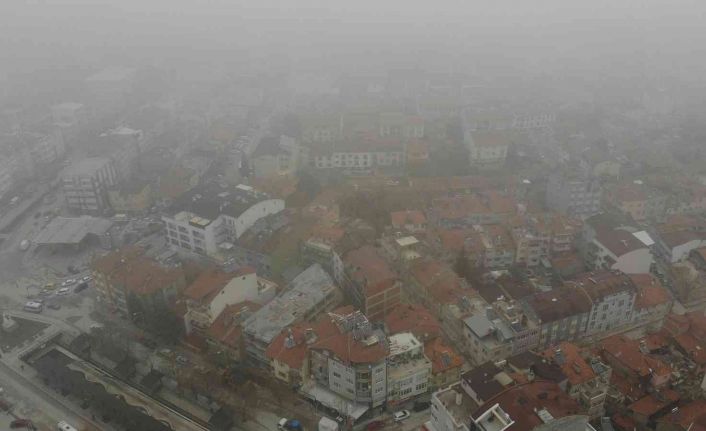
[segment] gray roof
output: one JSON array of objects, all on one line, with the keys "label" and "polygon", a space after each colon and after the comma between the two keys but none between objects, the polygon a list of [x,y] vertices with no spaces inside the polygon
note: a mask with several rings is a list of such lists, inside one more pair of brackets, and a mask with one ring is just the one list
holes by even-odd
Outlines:
[{"label": "gray roof", "polygon": [[267,194],[253,190],[249,190],[215,182],[210,182],[198,186],[180,197],[172,206],[173,214],[183,211],[187,211],[207,219],[213,220],[222,214],[237,218],[244,212],[255,204],[270,198]]},{"label": "gray roof", "polygon": [[482,338],[492,333],[495,329],[495,327],[491,321],[483,314],[476,314],[464,319],[465,325],[469,327],[474,334],[480,338]]},{"label": "gray roof", "polygon": [[103,235],[109,230],[113,223],[107,219],[97,218],[89,216],[75,217],[77,218],[56,217],[38,234],[33,242],[39,245],[62,244],[79,244],[88,234],[99,235]]},{"label": "gray roof", "polygon": [[288,289],[247,319],[244,324],[245,333],[264,343],[268,344],[286,327],[301,320],[305,314],[323,301],[333,290],[337,289],[328,273],[318,264],[314,264],[301,273],[288,285]]}]

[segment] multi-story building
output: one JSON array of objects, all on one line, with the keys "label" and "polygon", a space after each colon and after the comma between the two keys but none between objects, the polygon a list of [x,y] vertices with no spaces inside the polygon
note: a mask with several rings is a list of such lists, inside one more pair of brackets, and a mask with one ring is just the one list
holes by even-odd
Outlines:
[{"label": "multi-story building", "polygon": [[521,300],[522,306],[528,317],[536,320],[540,326],[539,347],[545,348],[557,344],[562,341],[576,341],[586,334],[592,303],[585,293],[577,289],[556,288],[550,291],[537,293]]},{"label": "multi-story building", "polygon": [[645,391],[649,388],[659,388],[667,385],[671,377],[671,367],[661,359],[644,352],[638,340],[632,340],[622,335],[616,335],[600,341],[602,356],[612,368],[614,374],[619,373],[628,383]]},{"label": "multi-story building", "polygon": [[206,330],[203,335],[205,339],[209,352],[224,364],[243,361],[245,358],[242,345],[243,324],[252,314],[260,309],[262,305],[252,302],[246,301],[226,306],[220,314]]},{"label": "multi-story building", "polygon": [[387,361],[388,351],[384,334],[380,331],[374,331],[366,317],[361,312],[354,312],[344,315],[331,315],[332,320],[336,327],[332,334],[318,339],[310,345],[310,369],[313,380],[341,397],[369,407],[375,408],[384,404],[387,397],[388,371]]},{"label": "multi-story building", "polygon": [[245,185],[231,187],[225,184],[207,183],[191,190],[180,197],[172,206],[171,215],[162,216],[167,228],[167,240],[171,247],[179,251],[189,252],[217,257],[222,251],[230,249],[240,236],[254,225],[257,221],[283,211],[285,205],[283,199],[274,199]]},{"label": "multi-story building", "polygon": [[640,180],[633,183],[621,184],[606,190],[605,197],[607,203],[623,213],[629,215],[635,222],[656,221],[661,221],[666,214],[667,196],[659,191],[644,185]]},{"label": "multi-story building", "polygon": [[588,222],[584,227],[583,245],[583,255],[585,264],[590,268],[596,270],[617,270],[628,274],[649,273],[653,261],[653,257],[650,247],[655,243],[645,231],[631,232],[622,228],[612,228],[602,225],[591,226]]},{"label": "multi-story building", "polygon": [[121,126],[106,131],[100,134],[92,147],[89,148],[89,154],[93,156],[107,157],[113,161],[119,177],[122,180],[129,180],[138,169],[139,165],[139,157],[145,150],[145,139],[142,130],[135,130],[125,126]]},{"label": "multi-story building", "polygon": [[651,274],[634,274],[629,276],[637,290],[632,312],[631,319],[634,324],[643,323],[641,324],[651,325],[656,328],[661,328],[667,315],[671,310],[673,302],[673,298],[656,277]]},{"label": "multi-story building", "polygon": [[546,195],[546,203],[549,209],[563,213],[571,216],[584,217],[590,216],[597,213],[601,210],[601,202],[603,190],[599,179],[589,176],[584,175],[576,171],[560,171],[550,175],[547,186]]},{"label": "multi-story building", "polygon": [[405,210],[403,211],[396,211],[391,213],[390,215],[392,227],[396,232],[405,232],[414,234],[416,233],[420,233],[426,230],[427,224],[427,219],[423,212],[418,210]]},{"label": "multi-story building", "polygon": [[586,295],[591,300],[591,308],[589,320],[586,330],[586,335],[609,332],[615,330],[632,323],[632,314],[637,292],[636,288],[631,278],[627,275],[618,271],[602,271],[586,274],[566,282],[566,287],[576,289]]},{"label": "multi-story building", "polygon": [[[156,310],[163,310],[172,303],[185,287],[185,280],[183,272],[180,268],[164,267],[154,260],[143,255],[143,250],[138,247],[127,247],[92,260],[91,267],[95,285],[101,302],[127,316],[136,317],[134,313],[150,313]],[[131,308],[139,305],[139,309]]]},{"label": "multi-story building", "polygon": [[62,186],[67,206],[70,211],[81,214],[102,215],[110,211],[108,189],[118,183],[118,173],[114,163],[108,158],[86,158],[75,163],[65,169],[61,175],[62,181]]},{"label": "multi-story building", "polygon": [[208,270],[203,273],[185,290],[184,295],[186,299],[187,311],[184,317],[185,325],[188,333],[193,332],[202,333],[213,324],[226,307],[239,303],[248,302],[264,305],[275,297],[278,286],[273,282],[258,276],[253,268],[245,267],[233,273],[228,273],[215,269]]},{"label": "multi-story building", "polygon": [[428,392],[432,366],[430,361],[424,354],[424,346],[412,333],[400,333],[388,337],[389,353],[387,359],[387,406],[398,405],[410,399]]},{"label": "multi-story building", "polygon": [[271,364],[264,353],[275,337],[281,333],[286,327],[299,322],[310,320],[323,311],[331,310],[337,306],[343,298],[341,292],[334,284],[332,279],[320,265],[314,264],[305,270],[292,280],[284,292],[268,303],[244,322],[243,329],[245,336],[245,348],[250,361],[258,366],[267,367]]},{"label": "multi-story building", "polygon": [[574,343],[562,342],[558,346],[547,349],[541,354],[545,359],[558,366],[566,377],[567,381],[565,390],[571,398],[577,401],[592,420],[597,419],[604,416],[605,410],[604,406],[610,383],[611,369],[608,365],[601,362],[598,358],[592,357],[587,360],[582,355],[580,349]]},{"label": "multi-story building", "polygon": [[136,179],[123,181],[115,186],[111,187],[108,191],[109,202],[111,207],[116,213],[129,214],[142,213],[150,209],[154,202],[153,185],[149,182]]},{"label": "multi-story building", "polygon": [[369,175],[378,170],[393,171],[403,169],[406,159],[404,142],[397,138],[376,138],[358,139],[354,143],[349,141],[320,144],[311,149],[312,166],[317,169],[335,169],[349,175]]},{"label": "multi-story building", "polygon": [[486,131],[478,132],[464,131],[464,141],[469,153],[469,162],[471,166],[476,166],[482,168],[497,168],[503,166],[507,157],[508,150],[512,142],[508,135],[504,132],[495,131],[491,132]]},{"label": "multi-story building", "polygon": [[389,266],[373,246],[364,246],[346,253],[343,259],[345,278],[344,286],[351,296],[355,304],[372,320],[382,320],[401,300],[401,282],[398,276]]},{"label": "multi-story building", "polygon": [[308,160],[308,154],[305,147],[298,144],[294,138],[282,135],[280,138],[263,138],[253,153],[250,157],[250,161],[255,177],[260,178],[264,177],[289,176],[293,175],[303,167]]},{"label": "multi-story building", "polygon": [[508,230],[506,226],[494,224],[495,225],[477,225],[473,227],[479,234],[482,242],[483,256],[483,265],[485,268],[496,269],[507,268],[515,263],[515,257],[516,247],[511,234]]}]

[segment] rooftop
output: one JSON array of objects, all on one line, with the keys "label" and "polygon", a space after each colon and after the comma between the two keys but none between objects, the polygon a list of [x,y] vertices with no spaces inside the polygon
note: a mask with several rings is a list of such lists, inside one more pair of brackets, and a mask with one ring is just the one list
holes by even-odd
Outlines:
[{"label": "rooftop", "polygon": [[625,367],[631,370],[641,377],[649,376],[653,373],[659,376],[667,375],[671,372],[671,368],[661,360],[643,353],[640,349],[639,341],[629,339],[621,335],[616,335],[600,341],[600,344],[603,351],[611,355]]},{"label": "rooftop", "polygon": [[426,217],[422,211],[416,210],[407,210],[403,211],[398,211],[390,213],[391,220],[393,227],[403,227],[407,224],[420,225],[426,223]]},{"label": "rooftop", "polygon": [[564,392],[556,383],[538,380],[529,383],[511,387],[485,402],[473,415],[473,420],[478,420],[490,409],[497,404],[509,417],[514,423],[506,430],[513,431],[523,431],[530,430],[547,422],[540,414],[545,411],[553,418],[559,418],[582,413],[579,405]]},{"label": "rooftop", "polygon": [[596,375],[593,369],[584,359],[580,353],[580,349],[575,344],[567,342],[561,342],[557,348],[552,347],[546,350],[542,353],[544,357],[551,360],[559,366],[564,374],[572,385],[578,385],[594,379]]},{"label": "rooftop", "polygon": [[461,379],[465,385],[468,385],[477,395],[480,400],[484,401],[490,399],[501,392],[506,388],[495,377],[503,371],[490,361],[476,367],[473,369],[462,374]]},{"label": "rooftop", "polygon": [[591,300],[582,292],[575,289],[558,288],[547,292],[541,292],[523,299],[522,301],[525,302],[543,323],[558,321],[574,315],[590,312],[592,305]]},{"label": "rooftop", "polygon": [[195,280],[187,288],[184,292],[184,296],[195,301],[201,301],[205,299],[208,303],[211,295],[216,294],[232,280],[235,276],[215,268],[212,268],[205,271]]},{"label": "rooftop", "polygon": [[347,271],[352,279],[363,286],[366,295],[370,296],[380,292],[392,286],[397,280],[397,275],[389,266],[373,246],[367,245],[351,251],[346,254],[343,259]]},{"label": "rooftop", "polygon": [[240,303],[228,305],[218,316],[207,330],[207,336],[212,339],[232,348],[239,348],[242,331],[242,323],[244,319],[261,308],[259,304],[248,301],[245,301]]},{"label": "rooftop", "polygon": [[624,291],[630,291],[635,292],[636,288],[631,278],[627,275],[621,272],[613,271],[601,271],[592,273],[584,274],[566,282],[566,286],[570,288],[572,287],[579,288],[589,296],[594,303],[599,302],[604,298]]},{"label": "rooftop", "polygon": [[644,242],[636,237],[636,234],[631,233],[623,229],[611,229],[603,227],[596,228],[596,236],[595,240],[612,253],[618,257],[636,250],[642,249],[647,247]]},{"label": "rooftop", "polygon": [[385,324],[389,334],[395,334],[403,332],[411,332],[419,339],[423,341],[439,337],[441,333],[441,326],[437,319],[423,306],[414,304],[399,304],[385,316]]},{"label": "rooftop", "polygon": [[37,245],[72,245],[79,244],[89,235],[101,236],[107,233],[113,224],[109,219],[97,218],[89,216],[74,217],[76,218],[58,217],[53,218],[39,233],[33,241]]},{"label": "rooftop", "polygon": [[[450,414],[454,420],[459,425],[468,424],[471,414],[478,408],[478,404],[463,390],[460,383],[440,390],[432,395],[437,398]],[[457,403],[460,399],[461,403]]]},{"label": "rooftop", "polygon": [[304,318],[307,312],[323,301],[330,294],[338,289],[329,275],[319,264],[314,264],[295,277],[284,292],[266,305],[247,320],[244,325],[246,333],[268,345],[284,328]]},{"label": "rooftop", "polygon": [[233,187],[225,183],[209,182],[198,186],[180,196],[172,206],[172,213],[188,212],[207,219],[214,220],[222,214],[236,218],[257,203],[269,199],[266,194],[256,191],[250,187],[241,185]]},{"label": "rooftop", "polygon": [[395,356],[407,353],[417,349],[422,350],[422,345],[412,333],[406,332],[404,333],[399,333],[388,337],[389,351],[389,356]]},{"label": "rooftop", "polygon": [[462,357],[451,347],[446,344],[439,336],[429,341],[426,342],[424,348],[424,353],[430,361],[432,365],[432,374],[441,373],[454,368],[458,368],[462,366],[464,362]]},{"label": "rooftop", "polygon": [[651,274],[631,274],[629,276],[637,289],[637,293],[635,301],[635,309],[642,309],[654,307],[671,301],[671,297],[668,291],[664,288],[659,280]]}]

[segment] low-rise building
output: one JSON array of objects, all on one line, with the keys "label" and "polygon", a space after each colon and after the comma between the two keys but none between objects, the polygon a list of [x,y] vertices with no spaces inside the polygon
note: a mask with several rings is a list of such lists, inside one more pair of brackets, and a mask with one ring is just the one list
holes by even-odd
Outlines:
[{"label": "low-rise building", "polygon": [[390,213],[392,228],[397,232],[406,232],[411,234],[424,232],[427,227],[427,222],[426,217],[422,211],[416,210],[405,210],[403,211],[398,211]]},{"label": "low-rise building", "polygon": [[631,319],[633,323],[648,325],[654,328],[661,328],[665,318],[672,309],[673,299],[668,290],[665,289],[657,278],[651,274],[634,274],[629,276],[636,287],[637,291],[632,311]]},{"label": "low-rise building", "polygon": [[233,273],[227,273],[217,269],[210,269],[201,274],[184,292],[187,306],[187,311],[184,317],[187,333],[194,331],[200,334],[207,330],[227,307],[238,303],[251,302],[263,305],[267,303],[275,297],[277,290],[277,285],[273,282],[258,276],[253,268],[245,267]]},{"label": "low-rise building", "polygon": [[507,132],[493,131],[478,131],[464,130],[464,142],[469,154],[469,165],[484,168],[497,168],[503,166],[507,157],[508,151],[512,141]]},{"label": "low-rise building", "polygon": [[659,388],[668,384],[671,376],[671,367],[660,359],[642,351],[639,341],[629,339],[622,335],[616,335],[600,341],[602,356],[612,368],[614,374],[618,373],[631,385],[643,388]]},{"label": "low-rise building", "polygon": [[563,341],[558,346],[549,348],[543,352],[542,356],[560,367],[567,379],[567,385],[565,390],[571,398],[577,401],[592,420],[597,419],[604,416],[605,412],[604,406],[610,383],[611,368],[596,358],[584,359],[577,345]]},{"label": "low-rise building", "polygon": [[111,208],[117,213],[126,214],[142,213],[150,209],[154,202],[154,197],[152,188],[152,184],[146,181],[141,181],[137,179],[132,179],[120,183],[108,189],[108,197]]},{"label": "low-rise building", "polygon": [[684,229],[685,230],[674,230],[660,231],[658,228],[656,238],[656,252],[668,262],[673,264],[684,260],[688,258],[691,251],[702,247],[706,246],[706,232],[702,232]]},{"label": "low-rise building", "polygon": [[649,273],[653,260],[652,253],[650,247],[654,242],[646,232],[642,231],[634,233],[622,228],[612,228],[605,226],[595,226],[595,232],[585,246],[584,257],[585,262],[588,267],[595,270],[618,270],[627,274]]},{"label": "low-rise building", "polygon": [[605,198],[608,203],[623,213],[629,215],[635,222],[654,221],[658,221],[662,220],[666,213],[667,196],[660,192],[645,185],[640,180],[633,183],[620,184],[606,190]]},{"label": "low-rise building", "polygon": [[226,306],[203,334],[210,354],[214,356],[223,364],[227,364],[233,362],[239,362],[245,359],[243,352],[243,324],[250,316],[261,308],[261,305],[250,301],[245,301]]}]

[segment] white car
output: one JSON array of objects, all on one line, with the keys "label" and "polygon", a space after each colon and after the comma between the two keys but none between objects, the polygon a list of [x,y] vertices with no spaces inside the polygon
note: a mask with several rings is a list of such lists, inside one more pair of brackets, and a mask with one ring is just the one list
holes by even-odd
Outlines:
[{"label": "white car", "polygon": [[92,281],[92,276],[88,275],[89,276],[85,276],[80,280],[83,282],[88,282]]},{"label": "white car", "polygon": [[400,422],[410,417],[410,412],[407,410],[401,410],[399,411],[398,411],[393,414],[393,418],[395,422]]},{"label": "white car", "polygon": [[74,279],[68,279],[61,283],[62,288],[63,287],[67,287],[72,285],[76,283],[76,280]]},{"label": "white car", "polygon": [[62,296],[67,295],[70,293],[70,289],[67,287],[62,287],[64,288],[60,288],[57,292],[57,295],[61,295]]},{"label": "white car", "polygon": [[285,425],[287,424],[288,420],[287,418],[281,418],[278,422],[278,429],[283,430],[285,429]]}]

